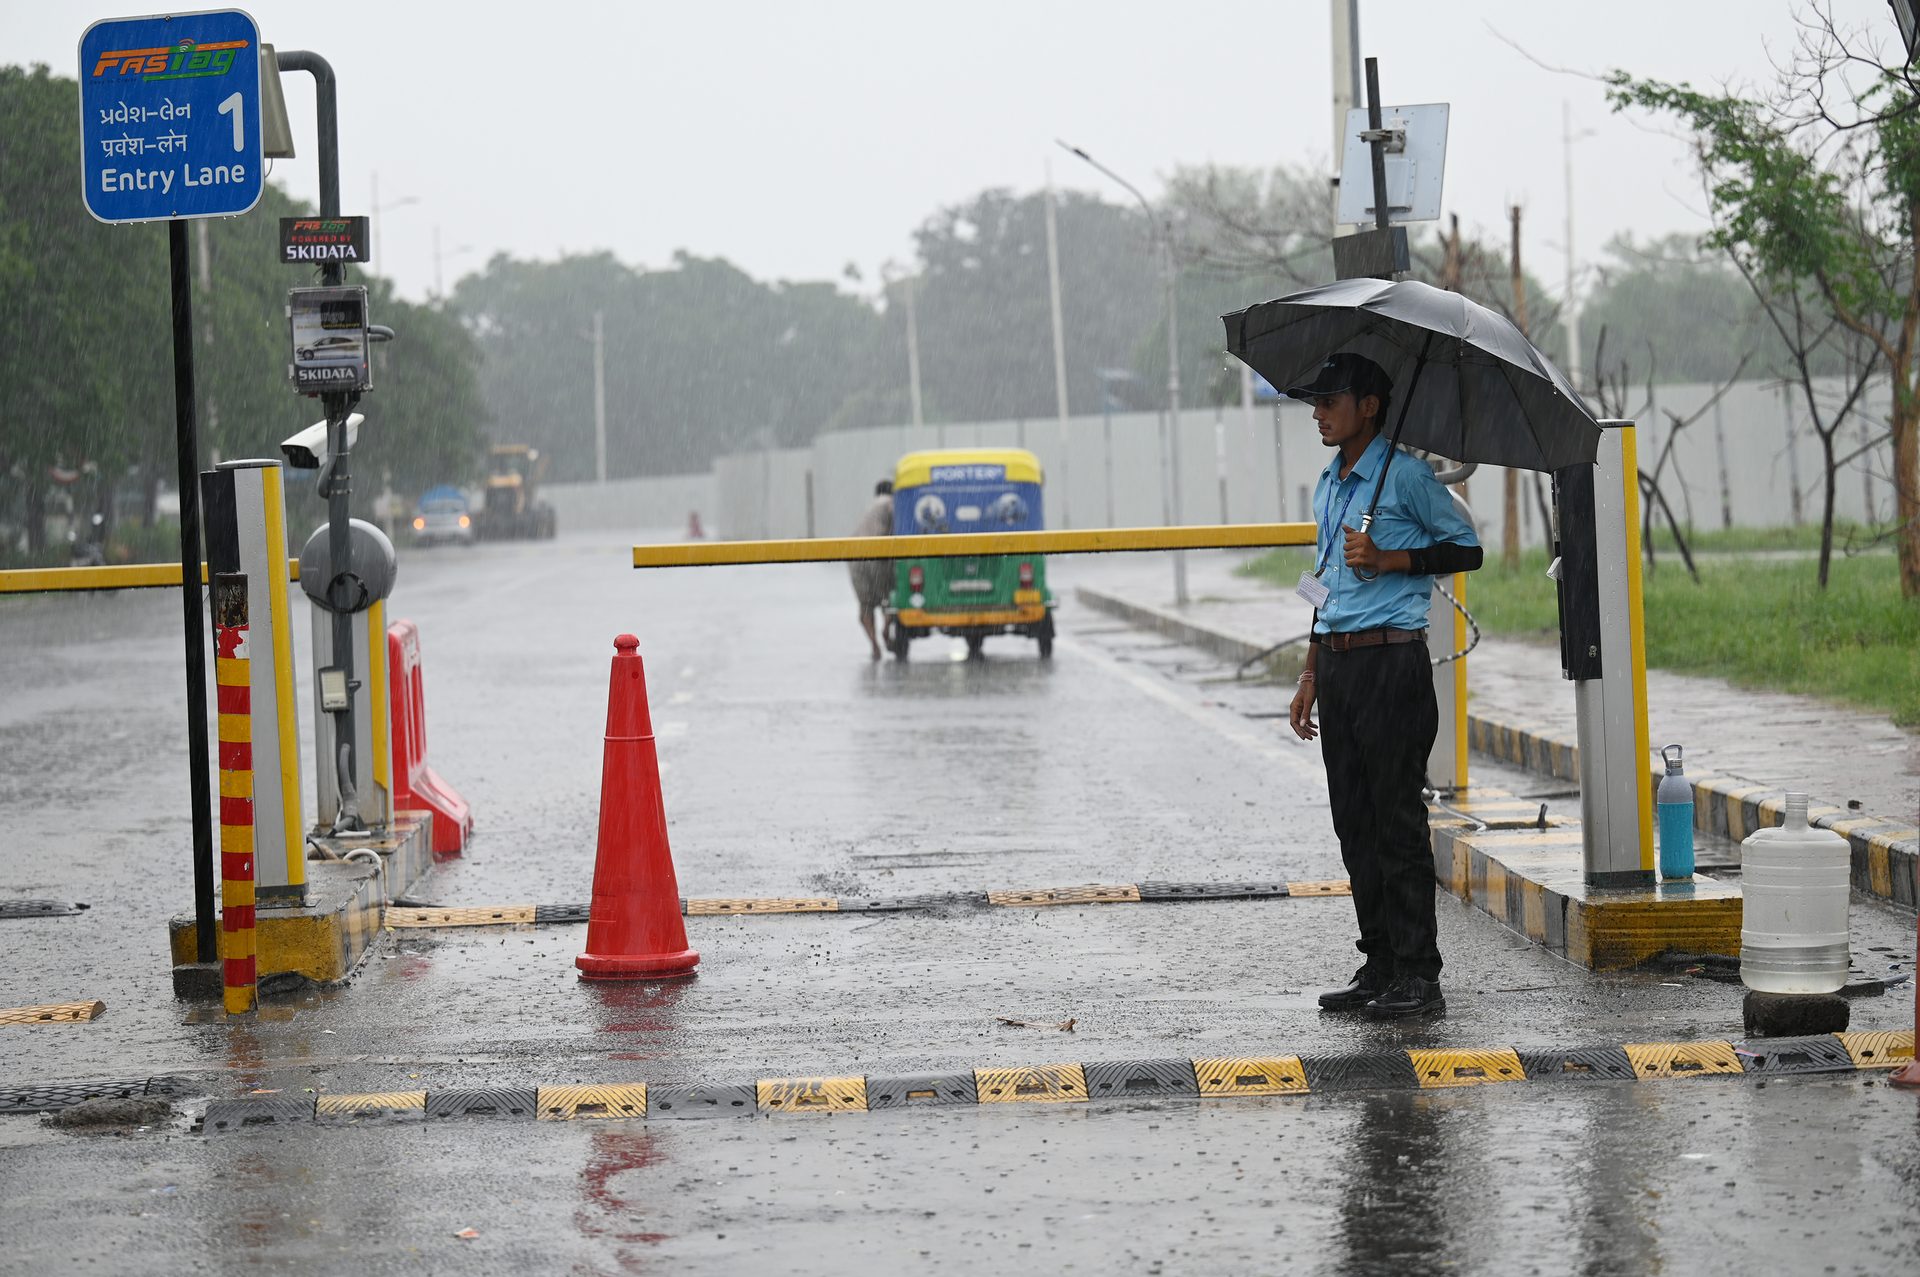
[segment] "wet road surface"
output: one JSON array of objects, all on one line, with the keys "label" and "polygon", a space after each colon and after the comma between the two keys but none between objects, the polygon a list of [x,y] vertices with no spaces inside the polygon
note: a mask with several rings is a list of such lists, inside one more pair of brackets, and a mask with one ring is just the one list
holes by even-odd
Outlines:
[{"label": "wet road surface", "polygon": [[[268,1263],[325,1271],[956,1271],[1421,1270],[1635,1272],[1671,1264],[1716,1271],[1736,1239],[1839,1272],[1886,1270],[1893,1236],[1919,1222],[1912,1186],[1919,1105],[1867,1078],[1483,1089],[1446,1093],[639,1124],[277,1130],[204,1140],[177,1132],[83,1137],[0,1119],[0,1171],[22,1271],[108,1270],[130,1244],[223,1272]],[[1338,899],[687,920],[701,974],[675,985],[587,986],[572,971],[584,927],[389,933],[350,987],[274,998],[247,1027],[171,1000],[164,920],[190,904],[177,597],[152,593],[0,602],[0,808],[9,834],[0,891],[90,902],[80,917],[2,923],[13,959],[0,975],[0,1006],[100,996],[110,1011],[95,1024],[5,1030],[3,1082],[189,1073],[211,1094],[617,1081],[708,1081],[1126,1058],[1739,1037],[1738,987],[1668,975],[1588,976],[1442,895],[1449,1017],[1414,1029],[1321,1018],[1311,995],[1352,970],[1350,905]],[[409,893],[445,904],[582,903],[589,896],[611,636],[640,635],[682,894],[860,896],[1088,883],[1342,877],[1316,751],[1283,735],[1281,691],[1236,686],[1207,658],[1067,607],[1052,663],[1021,639],[989,640],[986,661],[964,662],[958,640],[927,640],[908,664],[866,662],[844,569],[822,566],[634,573],[615,544],[565,540],[406,555],[392,613],[421,624],[434,766],[475,805],[476,843]],[[1912,916],[1855,900],[1855,953],[1869,960],[1912,955]],[[1910,997],[1857,1000],[1854,1027],[1910,1027]],[[63,1222],[84,1208],[112,1221],[76,1241]],[[1077,1023],[1072,1036],[999,1024],[1000,1017]],[[1065,597],[1074,563],[1050,570]]]}]

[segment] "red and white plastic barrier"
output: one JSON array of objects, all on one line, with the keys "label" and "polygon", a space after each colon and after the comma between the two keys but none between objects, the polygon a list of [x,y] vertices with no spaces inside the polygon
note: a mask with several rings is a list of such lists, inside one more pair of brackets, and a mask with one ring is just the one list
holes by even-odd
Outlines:
[{"label": "red and white plastic barrier", "polygon": [[418,630],[411,620],[399,620],[387,629],[394,810],[430,810],[433,814],[433,852],[440,855],[459,855],[473,834],[470,806],[427,762],[423,675]]}]

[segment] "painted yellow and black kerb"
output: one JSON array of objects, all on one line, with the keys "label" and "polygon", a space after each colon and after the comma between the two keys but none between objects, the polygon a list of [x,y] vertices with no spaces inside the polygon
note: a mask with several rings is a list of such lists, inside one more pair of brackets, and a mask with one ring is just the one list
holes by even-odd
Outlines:
[{"label": "painted yellow and black kerb", "polygon": [[[361,1094],[278,1095],[212,1100],[199,1126],[208,1135],[301,1121],[351,1124],[372,1121],[436,1121],[477,1116],[526,1121],[620,1120],[885,1111],[918,1107],[1093,1104],[1142,1099],[1227,1099],[1387,1090],[1435,1090],[1525,1083],[1552,1086],[1680,1080],[1718,1076],[1771,1077],[1800,1074],[1838,1074],[1897,1067],[1914,1058],[1912,1031],[1843,1033],[1781,1039],[1625,1043],[1565,1049],[1421,1049],[1350,1055],[1290,1055],[992,1066],[961,1072],[899,1076],[852,1074],[696,1085],[629,1082],[550,1086],[477,1087]],[[0,1088],[0,1112],[9,1095]]]}]

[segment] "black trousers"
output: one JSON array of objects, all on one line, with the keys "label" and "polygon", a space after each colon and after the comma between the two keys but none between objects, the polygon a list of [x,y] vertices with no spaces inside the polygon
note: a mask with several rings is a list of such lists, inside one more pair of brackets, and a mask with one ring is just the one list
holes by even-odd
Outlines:
[{"label": "black trousers", "polygon": [[1327,772],[1332,817],[1349,877],[1360,930],[1359,946],[1369,968],[1437,980],[1441,967],[1435,913],[1436,880],[1425,804],[1421,796],[1429,754],[1436,738],[1438,715],[1427,646],[1417,642],[1357,648],[1339,654],[1322,644],[1316,666],[1322,753]]}]

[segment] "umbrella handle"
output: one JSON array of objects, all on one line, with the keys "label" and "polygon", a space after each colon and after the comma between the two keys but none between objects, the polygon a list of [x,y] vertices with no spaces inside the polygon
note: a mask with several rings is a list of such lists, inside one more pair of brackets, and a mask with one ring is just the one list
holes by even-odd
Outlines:
[{"label": "umbrella handle", "polygon": [[[1371,507],[1368,512],[1363,516],[1359,530],[1364,535],[1368,533],[1375,516]],[[1371,572],[1361,569],[1353,569],[1354,575],[1362,581],[1371,581],[1377,579],[1379,573]],[[1377,488],[1374,499],[1377,503],[1379,493]]]},{"label": "umbrella handle", "polygon": [[[1385,458],[1367,511],[1363,516],[1360,531],[1364,534],[1368,532],[1375,517],[1375,512],[1403,430],[1405,419],[1418,383],[1427,363],[1427,354],[1435,335],[1429,329],[1423,341],[1413,374],[1395,420]],[[1377,579],[1378,573],[1355,570],[1354,575],[1363,582]]]}]

